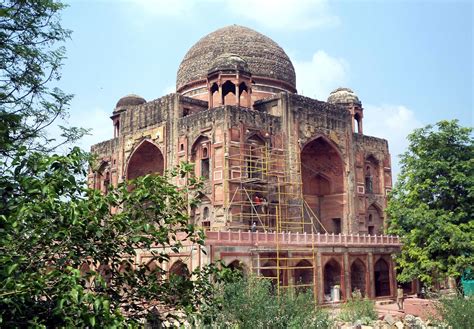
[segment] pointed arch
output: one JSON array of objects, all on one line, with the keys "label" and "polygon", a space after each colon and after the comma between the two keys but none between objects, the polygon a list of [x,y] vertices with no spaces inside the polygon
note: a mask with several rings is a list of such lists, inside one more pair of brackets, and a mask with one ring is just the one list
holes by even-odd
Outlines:
[{"label": "pointed arch", "polygon": [[[324,266],[323,272],[324,290],[324,295],[331,295],[331,290],[336,286],[341,287],[342,277],[342,268],[339,262],[332,257]],[[340,288],[341,294],[343,293],[343,289]]]},{"label": "pointed arch", "polygon": [[372,154],[368,154],[365,159],[365,166],[364,164],[365,172],[365,187],[366,193],[370,193],[379,194],[380,192],[380,161]]},{"label": "pointed arch", "polygon": [[245,264],[239,260],[235,260],[229,263],[228,267],[235,272],[240,273],[244,278],[247,274],[247,269]]},{"label": "pointed arch", "polygon": [[232,82],[230,80],[226,80],[222,86],[222,94],[223,104],[226,105],[236,105],[236,85]]},{"label": "pointed arch", "polygon": [[320,135],[310,141],[303,146],[300,156],[301,162],[301,171],[303,186],[303,194],[306,202],[313,212],[318,218],[327,231],[338,234],[342,232],[342,224],[344,209],[344,162],[340,150],[331,140],[324,136]]},{"label": "pointed arch", "polygon": [[186,264],[181,260],[176,260],[178,261],[175,261],[171,267],[170,266],[169,273],[170,277],[173,276],[180,277],[184,279],[188,279],[191,276],[188,268]]},{"label": "pointed arch", "polygon": [[191,148],[191,160],[195,165],[195,174],[206,179],[210,179],[210,172],[211,146],[209,137],[203,135],[199,135],[196,139]]},{"label": "pointed arch", "polygon": [[94,175],[94,188],[104,193],[107,193],[110,183],[111,185],[110,172],[110,165],[109,161],[107,161],[103,160]]},{"label": "pointed arch", "polygon": [[376,297],[387,296],[391,295],[390,288],[390,267],[388,262],[384,258],[380,258],[374,265],[374,273],[375,295]]},{"label": "pointed arch", "polygon": [[263,146],[267,144],[266,140],[260,132],[254,132],[247,137],[246,138],[246,143],[249,144]]},{"label": "pointed arch", "polygon": [[127,163],[126,176],[127,180],[135,179],[135,178],[149,174],[154,174],[163,175],[165,165],[164,162],[164,158],[162,153],[158,146],[152,142],[148,140],[144,140],[137,146],[131,154]]},{"label": "pointed arch", "polygon": [[370,204],[366,212],[366,218],[367,230],[369,235],[379,235],[383,233],[384,225],[384,219],[382,207],[377,203],[375,202],[371,204]]},{"label": "pointed arch", "polygon": [[358,258],[352,262],[350,270],[351,280],[351,291],[353,292],[357,290],[363,295],[361,296],[366,296],[366,267],[363,261]]},{"label": "pointed arch", "polygon": [[309,289],[311,289],[311,285],[313,284],[313,266],[311,262],[307,260],[300,260],[296,265],[294,271],[294,283],[296,287],[300,286],[298,290],[301,291],[305,291]]}]

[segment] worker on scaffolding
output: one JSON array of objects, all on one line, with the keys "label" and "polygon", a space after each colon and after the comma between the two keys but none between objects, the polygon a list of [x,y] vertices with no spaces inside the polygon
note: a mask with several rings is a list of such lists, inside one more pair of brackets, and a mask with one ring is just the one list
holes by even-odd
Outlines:
[{"label": "worker on scaffolding", "polygon": [[251,230],[251,232],[257,232],[257,225],[255,221],[252,223]]},{"label": "worker on scaffolding", "polygon": [[253,203],[256,211],[259,212],[257,211],[261,208],[262,204],[262,198],[257,194],[255,194],[253,198]]}]

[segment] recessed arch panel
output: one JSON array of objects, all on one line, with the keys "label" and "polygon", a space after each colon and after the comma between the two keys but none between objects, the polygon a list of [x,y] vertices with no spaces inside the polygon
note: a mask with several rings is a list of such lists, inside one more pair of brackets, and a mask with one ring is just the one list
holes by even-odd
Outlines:
[{"label": "recessed arch panel", "polygon": [[164,158],[162,153],[158,147],[154,144],[148,141],[144,141],[138,146],[132,154],[128,162],[127,169],[127,176],[126,176],[128,180],[134,179],[148,174],[155,174],[162,175],[164,171]]}]

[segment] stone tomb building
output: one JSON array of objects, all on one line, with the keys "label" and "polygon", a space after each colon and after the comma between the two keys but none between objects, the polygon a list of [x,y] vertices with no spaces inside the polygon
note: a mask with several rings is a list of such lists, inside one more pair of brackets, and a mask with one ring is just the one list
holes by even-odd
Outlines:
[{"label": "stone tomb building", "polygon": [[[344,300],[356,289],[371,298],[394,296],[396,290],[394,266],[391,255],[400,249],[398,237],[384,236],[386,197],[392,185],[390,156],[386,140],[362,134],[364,113],[361,101],[353,91],[347,88],[338,88],[331,93],[326,102],[298,95],[294,67],[284,50],[268,37],[246,27],[232,25],[213,32],[202,38],[187,52],[178,69],[175,93],[150,101],[136,95],[128,95],[119,100],[111,116],[115,138],[92,146],[92,152],[98,155],[101,162],[98,170],[90,172],[89,180],[91,185],[106,192],[108,186],[147,174],[160,174],[183,161],[194,162],[196,174],[205,178],[205,187],[200,206],[191,212],[191,221],[207,231],[206,252],[194,246],[187,246],[166,265],[171,272],[185,274],[208,262],[220,259],[243,272],[271,278],[278,290],[311,288],[320,302],[337,301],[337,289]],[[136,261],[147,262],[151,257],[143,253]]]}]

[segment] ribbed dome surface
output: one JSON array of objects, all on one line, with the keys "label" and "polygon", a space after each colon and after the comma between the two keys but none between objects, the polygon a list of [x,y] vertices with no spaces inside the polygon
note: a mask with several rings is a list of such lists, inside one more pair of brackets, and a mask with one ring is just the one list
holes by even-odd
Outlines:
[{"label": "ribbed dome surface", "polygon": [[361,102],[358,97],[351,89],[347,88],[337,88],[337,89],[331,92],[328,98],[328,103],[337,104],[354,104],[361,105]]},{"label": "ribbed dome surface", "polygon": [[216,58],[227,53],[236,55],[244,60],[248,65],[250,72],[254,77],[259,76],[279,80],[285,82],[296,89],[296,80],[294,68],[289,58],[282,48],[275,42],[266,36],[246,27],[236,25],[232,25],[217,30],[205,36],[196,43],[187,53],[182,61],[178,70],[176,86],[178,90],[187,84],[197,80],[206,79],[209,69]]},{"label": "ribbed dome surface", "polygon": [[250,73],[250,70],[247,63],[240,57],[234,54],[225,53],[214,60],[208,69],[208,73],[219,71],[238,71]]}]

